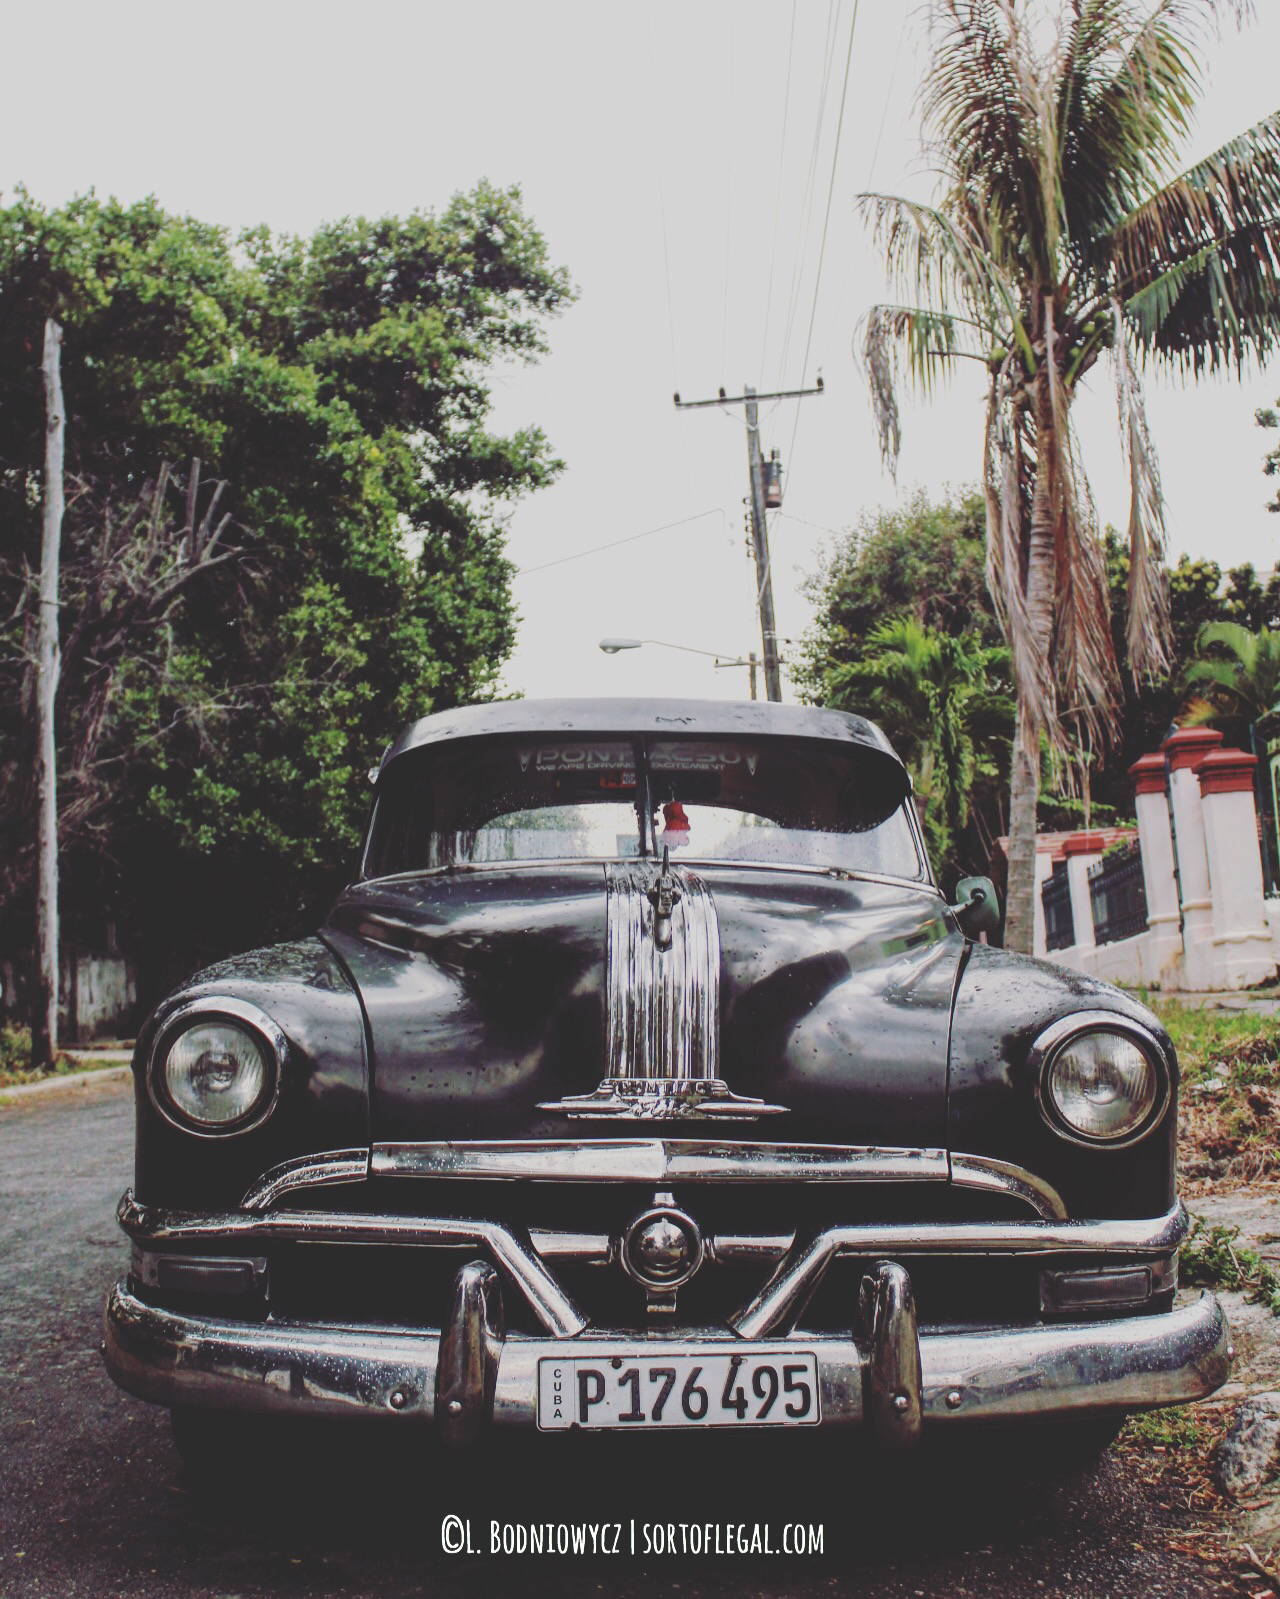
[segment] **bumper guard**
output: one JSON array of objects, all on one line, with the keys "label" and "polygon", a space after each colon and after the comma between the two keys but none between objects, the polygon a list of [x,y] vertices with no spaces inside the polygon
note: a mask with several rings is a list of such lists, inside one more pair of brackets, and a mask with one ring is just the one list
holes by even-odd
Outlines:
[{"label": "bumper guard", "polygon": [[[256,1412],[399,1418],[438,1426],[446,1440],[464,1442],[493,1426],[535,1426],[539,1359],[652,1358],[662,1343],[683,1353],[715,1355],[743,1347],[729,1329],[673,1330],[646,1337],[591,1329],[574,1338],[504,1336],[497,1274],[480,1261],[460,1271],[444,1329],[381,1328],[278,1322],[252,1323],[181,1314],[149,1304],[120,1282],[109,1295],[105,1317],[105,1358],[113,1378],[128,1391],[154,1402]],[[788,1337],[785,1347],[817,1357],[822,1424],[844,1426],[869,1422],[884,1445],[903,1448],[934,1424],[1043,1419],[1158,1407],[1203,1398],[1226,1381],[1231,1355],[1226,1317],[1216,1298],[1207,1295],[1172,1312],[1100,1322],[985,1331],[917,1333],[907,1272],[894,1262],[883,1262],[865,1279],[859,1325],[850,1337]]]}]

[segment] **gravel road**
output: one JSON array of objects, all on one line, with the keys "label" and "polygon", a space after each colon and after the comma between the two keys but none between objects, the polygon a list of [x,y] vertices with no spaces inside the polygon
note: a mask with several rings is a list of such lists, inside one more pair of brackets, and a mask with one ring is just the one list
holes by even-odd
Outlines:
[{"label": "gravel road", "polygon": [[[113,1209],[131,1174],[132,1110],[129,1084],[105,1083],[0,1109],[0,1596],[23,1596],[294,1596],[500,1595],[637,1597],[660,1587],[684,1596],[721,1595],[1018,1596],[1195,1596],[1241,1591],[1225,1571],[1168,1545],[1186,1536],[1185,1491],[1174,1477],[1146,1487],[1114,1452],[1090,1474],[1063,1482],[998,1469],[974,1449],[917,1461],[900,1473],[838,1441],[800,1437],[591,1440],[516,1439],[496,1457],[463,1463],[377,1436],[332,1434],[273,1465],[254,1459],[218,1493],[199,1492],[182,1480],[164,1412],[117,1392],[100,1363],[98,1320],[105,1291],[127,1259]],[[606,1523],[621,1525],[618,1555],[490,1554],[493,1520],[509,1525]],[[646,1554],[680,1522],[767,1529],[776,1553]],[[822,1553],[782,1554],[785,1524],[822,1526]],[[475,1555],[442,1552],[442,1522],[449,1514],[469,1523]],[[639,1549],[629,1553],[629,1526],[635,1520]]]}]

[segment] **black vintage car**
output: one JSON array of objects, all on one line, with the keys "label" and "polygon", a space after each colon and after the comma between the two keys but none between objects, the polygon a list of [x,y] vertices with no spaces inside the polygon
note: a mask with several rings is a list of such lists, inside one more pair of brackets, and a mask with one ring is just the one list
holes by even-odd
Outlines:
[{"label": "black vintage car", "polygon": [[1223,1310],[1211,1296],[1175,1306],[1178,1247],[1187,1223],[1175,1193],[1176,1056],[1154,1016],[1115,988],[973,941],[995,912],[985,879],[950,906],[930,876],[904,767],[876,727],[854,715],[760,704],[580,700],[499,704],[426,717],[403,732],[382,758],[360,870],[315,937],[231,959],[199,974],[160,1005],[137,1040],[137,1179],[118,1207],[133,1262],[106,1305],[106,1362],[125,1389],[172,1407],[181,1447],[205,1448],[221,1411],[395,1418],[461,1444],[493,1429],[864,1426],[895,1450],[934,1428],[1053,1419],[1107,1425],[1128,1411],[1197,1399],[1225,1381],[1230,1354]]}]

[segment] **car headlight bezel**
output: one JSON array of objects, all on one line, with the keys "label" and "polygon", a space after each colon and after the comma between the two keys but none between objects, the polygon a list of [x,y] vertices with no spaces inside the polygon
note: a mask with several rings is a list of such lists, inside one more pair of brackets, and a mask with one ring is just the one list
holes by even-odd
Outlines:
[{"label": "car headlight bezel", "polygon": [[[1106,1011],[1074,1012],[1043,1031],[1033,1044],[1030,1057],[1037,1105],[1042,1118],[1057,1136],[1080,1147],[1096,1150],[1127,1149],[1142,1141],[1162,1123],[1170,1101],[1174,1066],[1158,1036],[1143,1024],[1125,1015]],[[1111,1034],[1135,1046],[1146,1060],[1153,1076],[1153,1098],[1139,1120],[1121,1133],[1110,1135],[1090,1134],[1067,1119],[1050,1088],[1050,1072],[1066,1049],[1088,1035]]]},{"label": "car headlight bezel", "polygon": [[[185,1003],[165,1018],[152,1043],[146,1073],[148,1095],[155,1109],[166,1121],[188,1135],[219,1139],[253,1131],[270,1117],[278,1102],[288,1050],[288,1041],[276,1022],[258,1006],[231,996],[212,996]],[[246,1033],[261,1052],[265,1063],[265,1084],[245,1114],[224,1123],[215,1123],[194,1117],[176,1102],[170,1090],[165,1073],[171,1050],[184,1034],[199,1026],[221,1024]]]}]

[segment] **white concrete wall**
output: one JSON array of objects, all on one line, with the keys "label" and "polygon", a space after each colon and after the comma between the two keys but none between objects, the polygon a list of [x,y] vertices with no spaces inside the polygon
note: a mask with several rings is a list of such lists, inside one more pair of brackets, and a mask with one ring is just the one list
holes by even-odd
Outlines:
[{"label": "white concrete wall", "polygon": [[[59,1032],[62,1043],[85,1042],[94,1038],[126,1036],[132,1025],[137,996],[134,969],[124,957],[117,954],[74,956],[65,948],[60,952]],[[28,1022],[27,974],[19,961],[0,959],[0,1014],[23,1025]]]},{"label": "white concrete wall", "polygon": [[[1172,835],[1169,828],[1169,805],[1163,793],[1138,794],[1136,804],[1148,915],[1148,929],[1134,937],[1102,946],[1095,944],[1087,872],[1099,855],[1071,855],[1067,862],[1076,935],[1075,946],[1046,956],[1059,964],[1111,981],[1169,991],[1239,989],[1270,980],[1280,968],[1280,899],[1265,899],[1253,791],[1212,782],[1205,767],[1205,793],[1196,771],[1184,763],[1171,775]],[[1174,872],[1174,841],[1181,888],[1180,904]],[[1222,767],[1226,751],[1212,757]]]},{"label": "white concrete wall", "polygon": [[1038,850],[1035,856],[1035,877],[1033,919],[1033,954],[1044,959],[1047,952],[1047,938],[1042,893],[1043,885],[1053,873],[1053,858],[1049,852]]},{"label": "white concrete wall", "polygon": [[1181,893],[1183,959],[1183,979],[1178,986],[1191,990],[1206,990],[1216,987],[1212,949],[1213,931],[1213,903],[1204,833],[1203,812],[1199,783],[1193,771],[1185,767],[1171,773],[1170,784]]},{"label": "white concrete wall", "polygon": [[1125,943],[1146,939],[1139,956],[1144,973],[1143,982],[1167,992],[1183,986],[1183,944],[1169,803],[1166,793],[1162,790],[1155,793],[1138,793],[1135,798],[1148,918],[1148,931]]},{"label": "white concrete wall", "polygon": [[1276,972],[1277,954],[1266,912],[1255,800],[1251,789],[1205,794],[1202,799],[1206,849],[1213,895],[1213,935],[1210,955],[1215,988],[1240,989],[1266,981]]}]

